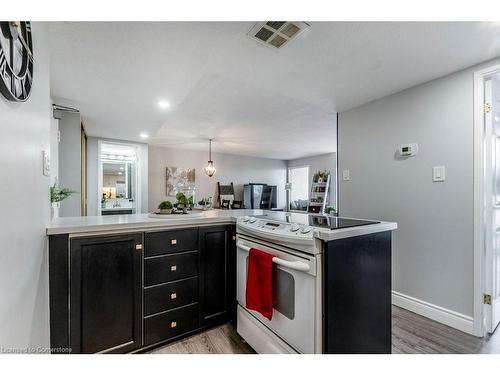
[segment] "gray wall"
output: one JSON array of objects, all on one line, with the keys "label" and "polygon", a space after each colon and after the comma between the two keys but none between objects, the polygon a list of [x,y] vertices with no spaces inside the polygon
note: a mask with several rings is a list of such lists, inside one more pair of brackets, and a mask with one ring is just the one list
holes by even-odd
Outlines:
[{"label": "gray wall", "polygon": [[99,170],[98,166],[99,162],[98,147],[99,140],[114,143],[129,144],[139,146],[140,152],[140,160],[139,160],[141,172],[140,171],[139,181],[141,185],[141,213],[148,213],[148,145],[146,144],[112,139],[108,139],[93,137],[88,137],[87,142],[87,216],[94,216],[98,214],[98,204],[100,206],[101,194],[98,190],[98,177]]},{"label": "gray wall", "polygon": [[59,186],[66,188],[70,188],[78,192],[78,194],[74,194],[60,203],[60,216],[63,217],[81,216],[81,122],[81,117],[79,113],[65,112],[61,112],[62,117],[59,121],[60,140],[59,145],[59,153],[58,157],[59,163]]},{"label": "gray wall", "polygon": [[309,191],[311,190],[312,178],[313,174],[320,170],[325,170],[330,171],[331,176],[330,179],[330,186],[328,199],[331,205],[337,206],[336,177],[337,160],[336,157],[337,157],[335,152],[331,153],[315,156],[304,158],[289,160],[287,162],[287,167],[310,166],[310,174]]},{"label": "gray wall", "polygon": [[165,184],[166,172],[166,166],[172,166],[196,169],[196,185],[197,189],[196,198],[198,200],[205,196],[211,196],[216,200],[215,190],[217,180],[223,184],[234,182],[236,199],[242,199],[243,184],[251,182],[259,182],[277,185],[277,207],[285,207],[285,201],[286,161],[273,159],[250,157],[216,153],[212,155],[217,171],[215,175],[211,178],[206,175],[204,171],[208,158],[207,152],[182,150],[171,148],[155,146],[149,146],[149,206],[151,210],[155,209],[161,201],[166,200],[174,201],[176,197],[167,197]]},{"label": "gray wall", "polygon": [[8,103],[0,94],[0,175],[2,179],[0,186],[0,236],[2,240],[0,251],[0,348],[25,347],[49,347],[48,301],[48,275],[47,244],[45,233],[45,227],[50,219],[49,178],[42,175],[42,150],[50,150],[50,131],[51,105],[49,91],[48,31],[46,24],[32,23],[35,60],[34,83],[30,98],[24,103]]},{"label": "gray wall", "polygon": [[[471,68],[404,91],[340,114],[339,121],[339,190],[341,215],[395,221],[400,225],[393,238],[393,290],[469,316],[473,316],[473,73],[477,68]],[[420,149],[418,156],[399,161],[394,155],[399,144],[417,142]],[[432,166],[446,165],[446,182],[438,183],[432,182]],[[342,172],[345,168],[350,170],[351,181],[342,181]]]}]

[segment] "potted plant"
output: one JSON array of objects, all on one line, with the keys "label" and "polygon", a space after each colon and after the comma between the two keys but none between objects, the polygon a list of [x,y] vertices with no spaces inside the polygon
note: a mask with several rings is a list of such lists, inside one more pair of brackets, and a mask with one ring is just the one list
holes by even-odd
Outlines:
[{"label": "potted plant", "polygon": [[171,202],[169,201],[164,201],[160,203],[158,207],[160,210],[160,214],[171,214],[172,212],[173,206]]},{"label": "potted plant", "polygon": [[60,188],[58,185],[57,179],[51,187],[50,185],[50,190],[51,212],[51,219],[59,217],[60,202],[72,195],[78,192],[74,190],[69,188]]},{"label": "potted plant", "polygon": [[330,174],[329,172],[325,170],[323,171],[319,170],[321,171],[317,171],[313,176],[313,182],[316,183],[323,183],[327,181]]},{"label": "potted plant", "polygon": [[182,209],[184,213],[187,213],[187,208],[188,200],[185,195],[184,193],[180,192],[176,194],[177,204],[177,208],[178,208]]},{"label": "potted plant", "polygon": [[333,205],[326,207],[325,212],[326,214],[331,215],[335,214],[336,210],[335,206]]}]

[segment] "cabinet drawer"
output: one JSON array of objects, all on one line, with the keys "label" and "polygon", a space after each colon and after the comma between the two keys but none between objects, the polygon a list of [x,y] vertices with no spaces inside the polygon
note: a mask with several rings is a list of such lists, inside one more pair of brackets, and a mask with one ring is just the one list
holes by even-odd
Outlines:
[{"label": "cabinet drawer", "polygon": [[147,288],[144,291],[144,312],[145,316],[172,309],[182,306],[194,303],[198,301],[198,278],[196,277],[173,282]]},{"label": "cabinet drawer", "polygon": [[144,259],[144,282],[145,286],[149,286],[162,283],[173,281],[198,275],[198,251],[193,251],[180,254],[161,256],[153,258],[148,258]]},{"label": "cabinet drawer", "polygon": [[171,338],[175,337],[184,333],[197,329],[199,325],[198,306],[196,303],[195,304],[180,308],[152,316],[144,319],[144,344],[149,345]]},{"label": "cabinet drawer", "polygon": [[145,251],[144,253],[146,257],[150,256],[173,253],[198,249],[198,228],[192,228],[188,229],[176,230],[168,231],[145,233]]}]

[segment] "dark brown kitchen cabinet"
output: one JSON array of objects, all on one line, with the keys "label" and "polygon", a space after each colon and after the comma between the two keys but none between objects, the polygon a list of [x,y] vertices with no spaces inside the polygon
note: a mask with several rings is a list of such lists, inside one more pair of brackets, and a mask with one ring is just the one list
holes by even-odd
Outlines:
[{"label": "dark brown kitchen cabinet", "polygon": [[144,284],[146,287],[161,283],[163,283],[185,278],[196,276],[198,275],[199,260],[198,255],[198,251],[190,251],[177,254],[159,256],[144,259]]},{"label": "dark brown kitchen cabinet", "polygon": [[235,254],[233,246],[234,242],[234,226],[223,225],[223,226],[199,227],[199,249],[200,265],[199,290],[200,326],[203,327],[221,323],[226,321],[230,318],[233,311],[233,305],[236,301],[235,290],[236,279],[233,265]]},{"label": "dark brown kitchen cabinet", "polygon": [[50,332],[51,347],[54,353],[118,353],[143,351],[177,340],[215,325],[225,323],[234,318],[236,309],[236,264],[235,225],[217,225],[213,226],[180,228],[140,233],[130,233],[75,237],[65,234],[49,235]]},{"label": "dark brown kitchen cabinet", "polygon": [[122,352],[128,352],[141,347],[142,343],[142,234],[128,234],[124,235],[79,238],[71,240],[70,251],[70,346],[73,353]]},{"label": "dark brown kitchen cabinet", "polygon": [[150,232],[145,234],[145,257],[149,257],[153,256],[197,250],[198,248],[198,232],[197,228],[185,228],[185,229],[162,231],[158,232]]}]

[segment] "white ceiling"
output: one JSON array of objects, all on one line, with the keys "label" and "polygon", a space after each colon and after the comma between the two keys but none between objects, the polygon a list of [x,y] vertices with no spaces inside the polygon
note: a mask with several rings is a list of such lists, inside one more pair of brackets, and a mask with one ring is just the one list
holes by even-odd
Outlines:
[{"label": "white ceiling", "polygon": [[[148,142],[182,148],[207,150],[207,138],[215,138],[213,150],[218,152],[288,159],[336,151],[336,113],[470,66],[500,55],[500,23],[369,23],[313,22],[308,30],[278,51],[264,46],[245,36],[254,24],[246,22],[140,23],[73,23],[51,23],[51,88],[53,97],[61,104],[70,104],[80,108],[88,135],[139,141],[139,132],[148,132],[151,136]],[[158,109],[157,102],[161,99],[169,100],[171,107],[167,110]]]}]

